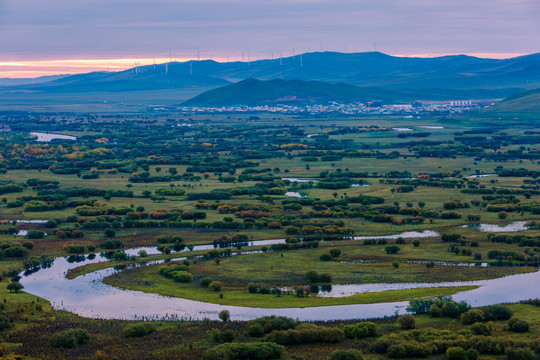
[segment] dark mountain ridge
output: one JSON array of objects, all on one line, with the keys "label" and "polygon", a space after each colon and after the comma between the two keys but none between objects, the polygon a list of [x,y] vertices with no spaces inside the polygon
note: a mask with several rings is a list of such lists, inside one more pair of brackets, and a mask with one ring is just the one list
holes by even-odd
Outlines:
[{"label": "dark mountain ridge", "polygon": [[374,100],[380,100],[387,103],[411,102],[417,100],[443,100],[451,98],[457,99],[474,97],[479,98],[486,96],[493,98],[502,96],[501,90],[479,90],[427,89],[394,89],[375,87],[361,87],[343,83],[337,83],[333,84],[319,81],[289,80],[274,79],[270,80],[261,80],[250,78],[245,80],[207,91],[183,103],[186,106],[212,107],[221,106],[242,105],[251,106],[285,104],[306,104],[310,103],[323,104],[333,101],[345,103],[354,102],[366,102]]}]

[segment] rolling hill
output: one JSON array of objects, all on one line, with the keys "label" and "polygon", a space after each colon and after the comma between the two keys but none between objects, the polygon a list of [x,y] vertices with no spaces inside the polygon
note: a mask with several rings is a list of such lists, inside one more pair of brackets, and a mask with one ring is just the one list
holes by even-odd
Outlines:
[{"label": "rolling hill", "polygon": [[501,114],[525,116],[529,115],[531,116],[540,117],[540,89],[527,91],[518,93],[509,97],[493,106],[485,111],[486,114]]},{"label": "rolling hill", "polygon": [[462,90],[432,89],[416,89],[410,90],[355,86],[344,83],[333,84],[319,81],[285,80],[276,79],[267,81],[250,78],[239,82],[207,91],[183,103],[186,106],[219,106],[242,105],[252,106],[276,104],[301,104],[312,103],[323,104],[331,101],[346,102],[380,100],[387,102],[410,102],[416,100],[440,100],[452,98],[476,97],[480,98],[484,96],[496,97],[501,95],[501,91],[493,90],[472,91]]}]

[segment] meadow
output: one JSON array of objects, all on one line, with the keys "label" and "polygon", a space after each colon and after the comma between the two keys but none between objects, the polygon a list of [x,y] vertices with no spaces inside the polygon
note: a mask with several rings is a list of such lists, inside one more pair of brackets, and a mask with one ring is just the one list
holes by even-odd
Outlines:
[{"label": "meadow", "polygon": [[[508,305],[516,317],[529,323],[529,331],[513,332],[507,320],[476,321],[488,327],[490,341],[499,342],[496,350],[466,340],[480,330],[462,323],[461,313],[453,317],[415,313],[417,333],[410,333],[392,316],[376,320],[378,336],[362,338],[339,335],[334,342],[325,342],[316,335],[328,331],[341,334],[353,321],[308,324],[273,329],[260,336],[248,335],[250,323],[228,319],[187,322],[156,322],[134,337],[124,335],[124,330],[140,323],[109,319],[87,319],[50,306],[46,300],[20,290],[10,292],[23,270],[38,271],[56,258],[99,252],[109,253],[111,261],[78,267],[67,274],[69,279],[114,266],[121,270],[104,281],[118,287],[226,305],[277,308],[430,300],[473,288],[437,286],[441,282],[480,280],[536,271],[540,262],[540,198],[538,129],[517,126],[486,126],[469,118],[326,117],[255,114],[155,114],[149,113],[91,114],[3,112],[0,118],[7,131],[0,132],[0,296],[5,299],[0,314],[0,356],[33,359],[211,359],[215,352],[234,359],[232,344],[258,347],[262,342],[276,344],[268,358],[327,359],[334,350],[357,349],[367,358],[438,357],[449,355],[443,346],[421,340],[429,336],[465,350],[474,349],[483,358],[536,356],[540,317],[537,302]],[[433,287],[368,293],[338,298],[318,297],[313,287],[351,284],[414,283],[434,283]],[[42,131],[78,136],[76,141],[36,142],[29,132]],[[411,235],[400,238],[351,240],[355,237],[372,237],[422,231],[436,231],[430,238]],[[123,250],[143,246],[159,248],[155,255],[128,257]],[[406,350],[378,351],[377,343],[392,339]],[[251,241],[286,238],[282,245],[246,247]],[[90,340],[74,340],[65,330],[84,328]],[[214,250],[174,252],[202,244],[214,244]],[[506,230],[480,231],[480,224],[517,227]],[[293,329],[303,340],[294,345],[284,340]],[[130,264],[141,264],[162,259],[164,264],[130,268]],[[52,346],[54,339],[68,339],[69,346]],[[528,348],[531,353],[514,355],[512,348]],[[241,251],[258,251],[250,254],[230,256]],[[16,220],[44,220],[35,224]],[[287,192],[299,193],[302,197],[286,196]],[[221,284],[215,291],[208,281]],[[405,133],[391,128],[411,128]],[[307,179],[299,183],[286,178]],[[187,255],[187,262],[174,261]]]}]

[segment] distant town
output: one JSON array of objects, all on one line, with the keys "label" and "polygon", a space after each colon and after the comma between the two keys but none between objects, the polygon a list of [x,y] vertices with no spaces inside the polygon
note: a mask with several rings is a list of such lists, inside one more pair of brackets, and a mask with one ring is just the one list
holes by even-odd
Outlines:
[{"label": "distant town", "polygon": [[413,116],[429,114],[459,114],[472,111],[477,111],[495,104],[492,102],[478,102],[471,100],[455,100],[451,101],[422,103],[418,102],[410,104],[385,104],[381,101],[374,100],[366,103],[357,102],[353,103],[345,103],[331,102],[327,104],[318,104],[290,105],[284,104],[252,106],[241,105],[206,107],[195,107],[187,106],[173,107],[161,105],[150,105],[147,110],[154,111],[167,111],[174,110],[189,113],[262,113],[297,114],[309,114],[313,115],[331,113],[349,115],[398,115]]}]

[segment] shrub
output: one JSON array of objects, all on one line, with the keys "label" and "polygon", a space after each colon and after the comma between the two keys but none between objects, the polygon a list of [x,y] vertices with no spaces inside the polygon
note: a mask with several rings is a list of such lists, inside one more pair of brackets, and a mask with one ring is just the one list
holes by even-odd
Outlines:
[{"label": "shrub", "polygon": [[33,249],[34,245],[32,242],[28,241],[22,244],[23,247],[29,250]]},{"label": "shrub", "polygon": [[31,230],[30,232],[29,230],[26,236],[30,239],[43,239],[45,235],[46,234],[42,231],[36,230]]},{"label": "shrub", "polygon": [[211,278],[205,277],[206,278],[202,278],[199,282],[199,286],[207,288],[213,282]]},{"label": "shrub", "polygon": [[409,314],[404,314],[406,315],[403,315],[398,318],[398,322],[401,328],[406,330],[413,329],[415,328],[415,324],[416,320],[415,320],[414,316],[413,316]]},{"label": "shrub", "polygon": [[319,281],[319,276],[318,272],[314,271],[308,271],[305,276],[308,281],[314,283]]},{"label": "shrub", "polygon": [[467,360],[477,360],[479,356],[479,352],[475,349],[473,348],[469,348],[467,351]]},{"label": "shrub", "polygon": [[506,306],[502,305],[491,305],[480,308],[485,312],[485,321],[489,321],[506,320],[510,319],[513,315],[513,310]]},{"label": "shrub", "polygon": [[115,236],[116,234],[116,232],[112,229],[109,228],[104,231],[104,236],[107,237],[111,238]]},{"label": "shrub", "polygon": [[328,261],[332,260],[332,256],[328,253],[326,252],[320,255],[320,260],[323,261]]},{"label": "shrub", "polygon": [[437,304],[433,304],[429,309],[429,315],[432,317],[440,317],[444,314],[442,314],[442,310]]},{"label": "shrub", "polygon": [[378,339],[372,344],[371,349],[374,353],[382,354],[386,353],[388,349],[395,341],[389,337],[383,337]]},{"label": "shrub", "polygon": [[193,279],[193,275],[187,272],[183,271],[178,271],[180,272],[175,272],[172,277],[173,280],[177,282],[184,283],[190,283]]},{"label": "shrub", "polygon": [[2,314],[0,314],[0,331],[4,330],[10,327],[10,322],[8,317]]},{"label": "shrub", "polygon": [[115,239],[117,240],[108,240],[101,243],[100,246],[101,248],[110,250],[122,248],[123,247],[123,243],[119,240]]},{"label": "shrub", "polygon": [[24,248],[16,246],[14,246],[6,249],[5,249],[4,253],[6,257],[25,257],[28,255],[28,251]]},{"label": "shrub", "polygon": [[119,251],[112,254],[111,259],[111,260],[118,261],[124,261],[128,259],[129,258],[128,254],[123,251]]},{"label": "shrub", "polygon": [[140,337],[148,335],[156,331],[156,327],[152,324],[148,323],[137,323],[139,324],[134,324],[127,327],[123,330],[123,336],[127,338],[132,337]]},{"label": "shrub", "polygon": [[467,351],[461,347],[451,347],[446,350],[446,355],[449,360],[466,360],[467,358]]},{"label": "shrub", "polygon": [[331,256],[332,257],[336,258],[340,256],[341,254],[341,250],[336,248],[332,249],[330,249],[329,252]]},{"label": "shrub", "polygon": [[225,343],[209,349],[204,354],[202,358],[204,360],[224,360],[222,359],[235,360],[247,359],[254,360],[265,360],[280,359],[283,355],[285,351],[285,347],[269,342],[256,342],[254,343]]},{"label": "shrub", "polygon": [[279,330],[273,331],[264,338],[267,341],[273,342],[284,345],[317,343],[337,343],[343,341],[345,337],[343,330],[335,327],[321,327],[311,324],[302,324],[295,329],[287,330]]},{"label": "shrub", "polygon": [[462,213],[454,211],[444,211],[440,213],[439,216],[442,219],[459,219],[462,217]]},{"label": "shrub", "polygon": [[220,291],[222,287],[222,283],[218,281],[214,281],[210,283],[208,287],[212,290],[216,292]]},{"label": "shrub", "polygon": [[90,337],[87,331],[82,329],[71,329],[55,334],[50,338],[49,343],[52,347],[61,348],[73,348],[79,345],[85,344],[90,341]]},{"label": "shrub", "polygon": [[407,353],[407,350],[403,344],[393,344],[395,345],[390,345],[387,350],[387,355],[391,358],[402,358],[406,357]]},{"label": "shrub", "polygon": [[475,323],[484,321],[485,317],[485,315],[483,311],[479,309],[471,309],[461,315],[461,323],[464,325],[470,325]]},{"label": "shrub", "polygon": [[256,337],[260,337],[271,332],[275,330],[287,330],[296,328],[300,323],[293,319],[285,317],[279,316],[280,317],[272,316],[268,316],[248,321],[246,328],[246,333],[250,336]]},{"label": "shrub", "polygon": [[346,338],[360,338],[373,337],[377,336],[378,332],[377,325],[371,322],[362,322],[352,325],[347,325],[343,328]]},{"label": "shrub", "polygon": [[69,244],[65,246],[65,251],[68,253],[73,254],[77,254],[84,253],[85,251],[85,247],[84,245],[76,244]]},{"label": "shrub", "polygon": [[513,332],[519,333],[528,332],[530,327],[528,322],[524,320],[516,318],[513,318],[508,321],[508,329]]},{"label": "shrub", "polygon": [[222,343],[233,342],[235,338],[235,333],[231,330],[220,331],[217,329],[212,329],[209,333],[212,338],[215,342]]},{"label": "shrub", "polygon": [[491,330],[489,326],[483,323],[481,323],[477,322],[473,324],[470,329],[475,335],[480,335],[487,336],[491,335]]},{"label": "shrub", "polygon": [[364,360],[364,358],[363,354],[359,351],[354,349],[349,349],[351,350],[338,350],[333,352],[329,355],[328,360]]},{"label": "shrub", "polygon": [[525,348],[511,348],[506,351],[507,357],[508,360],[535,360],[536,356],[534,352],[529,349]]}]

